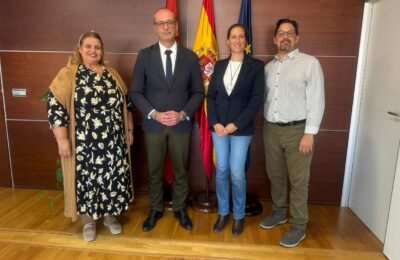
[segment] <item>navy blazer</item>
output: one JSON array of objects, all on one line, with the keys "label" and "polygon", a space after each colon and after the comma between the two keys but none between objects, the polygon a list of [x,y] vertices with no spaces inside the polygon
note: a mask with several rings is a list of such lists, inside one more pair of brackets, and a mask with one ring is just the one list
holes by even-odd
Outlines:
[{"label": "navy blazer", "polygon": [[[141,50],[138,55],[133,73],[132,80],[129,92],[129,97],[135,105],[143,114],[143,128],[145,132],[160,133],[166,127],[155,120],[147,118],[150,112],[154,109],[159,112],[174,111],[179,112],[183,110],[190,119],[194,114],[204,99],[204,88],[198,58],[191,50],[178,45],[173,78],[172,82],[168,86],[164,71],[161,57],[159,43],[157,43],[149,47]],[[185,120],[172,127],[173,131],[178,132],[189,132],[192,128],[192,120]]]},{"label": "navy blazer", "polygon": [[226,70],[229,63],[229,58],[217,62],[215,66],[211,81],[209,87],[207,97],[207,102],[208,122],[210,130],[214,131],[213,125],[220,123],[224,126],[232,122],[238,129],[231,135],[250,135],[254,134],[254,120],[263,102],[265,87],[264,65],[262,61],[254,59],[249,56],[245,55],[237,80],[230,95],[226,91],[223,79]]}]

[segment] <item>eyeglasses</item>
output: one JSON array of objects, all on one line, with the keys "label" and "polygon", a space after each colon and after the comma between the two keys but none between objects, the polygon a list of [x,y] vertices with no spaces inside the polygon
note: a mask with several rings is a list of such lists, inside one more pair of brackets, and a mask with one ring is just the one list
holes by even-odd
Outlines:
[{"label": "eyeglasses", "polygon": [[154,25],[159,28],[161,28],[165,26],[166,24],[168,28],[169,27],[170,27],[176,24],[176,21],[174,20],[169,20],[165,21],[160,21],[154,22]]},{"label": "eyeglasses", "polygon": [[297,36],[296,32],[294,31],[288,31],[286,32],[282,31],[278,31],[276,34],[277,37],[282,38],[286,36],[287,37],[291,38]]}]

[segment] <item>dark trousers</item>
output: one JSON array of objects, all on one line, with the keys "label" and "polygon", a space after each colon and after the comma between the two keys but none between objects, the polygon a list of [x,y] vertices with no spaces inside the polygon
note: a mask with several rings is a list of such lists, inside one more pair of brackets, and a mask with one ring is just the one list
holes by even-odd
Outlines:
[{"label": "dark trousers", "polygon": [[185,207],[185,203],[188,195],[188,178],[187,167],[189,151],[190,133],[174,133],[170,127],[166,127],[161,133],[145,133],[145,140],[147,153],[148,169],[148,186],[151,208],[159,211],[163,211],[163,172],[167,147],[170,155],[173,172],[173,182],[172,186],[173,190],[172,199],[174,212]]},{"label": "dark trousers", "polygon": [[292,217],[292,225],[305,230],[308,220],[308,209],[307,205],[310,168],[313,153],[306,155],[301,155],[298,150],[301,139],[304,133],[305,124],[281,127],[264,121],[263,135],[265,152],[266,168],[271,184],[271,195],[273,203],[273,210],[279,211],[283,214],[287,214],[287,191],[288,187],[287,182],[289,178],[290,186],[290,213]]}]

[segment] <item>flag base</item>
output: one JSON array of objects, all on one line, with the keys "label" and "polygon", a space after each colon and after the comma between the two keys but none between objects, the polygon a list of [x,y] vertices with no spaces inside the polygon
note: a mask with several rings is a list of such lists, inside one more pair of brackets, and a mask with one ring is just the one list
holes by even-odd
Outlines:
[{"label": "flag base", "polygon": [[[196,194],[194,198],[190,202],[192,208],[197,211],[204,213],[214,213],[218,211],[217,205],[217,201],[216,197],[214,193],[209,193],[209,195],[206,192],[202,193]],[[260,215],[263,211],[263,206],[256,197],[252,194],[246,194],[245,217]],[[164,207],[166,207],[166,202],[164,199]],[[172,209],[172,201],[171,203],[171,211]]]},{"label": "flag base", "polygon": [[263,206],[253,194],[246,194],[246,199],[245,212],[245,216],[253,216],[261,214],[263,211]]},{"label": "flag base", "polygon": [[172,185],[169,184],[164,186],[163,198],[164,210],[171,211],[173,211],[172,200]]},{"label": "flag base", "polygon": [[[246,217],[259,215],[260,214],[263,212],[263,206],[253,194],[246,193],[245,213],[245,215]],[[230,200],[230,209],[231,213],[233,209],[233,203],[231,198]]]},{"label": "flag base", "polygon": [[194,210],[197,211],[204,213],[213,213],[217,212],[217,200],[215,194],[211,193],[209,193],[203,192],[205,193],[201,193],[197,194],[191,202],[191,205]]}]

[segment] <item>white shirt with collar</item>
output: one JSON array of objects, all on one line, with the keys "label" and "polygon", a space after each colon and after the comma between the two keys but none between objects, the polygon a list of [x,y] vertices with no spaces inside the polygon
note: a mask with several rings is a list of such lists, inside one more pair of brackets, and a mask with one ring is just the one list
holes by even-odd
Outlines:
[{"label": "white shirt with collar", "polygon": [[164,72],[166,76],[166,60],[167,56],[165,53],[166,50],[170,50],[173,52],[169,55],[171,56],[172,66],[172,73],[174,73],[175,64],[177,53],[177,45],[176,40],[171,48],[167,48],[164,46],[163,46],[161,42],[159,42],[160,52],[161,57],[164,71]]},{"label": "white shirt with collar", "polygon": [[278,55],[265,66],[266,86],[266,100],[264,106],[264,117],[267,121],[275,123],[279,122],[284,123],[306,119],[305,133],[314,134],[318,133],[325,107],[324,86],[324,76],[319,61],[313,56],[302,53],[297,48],[289,53],[281,60]]}]

